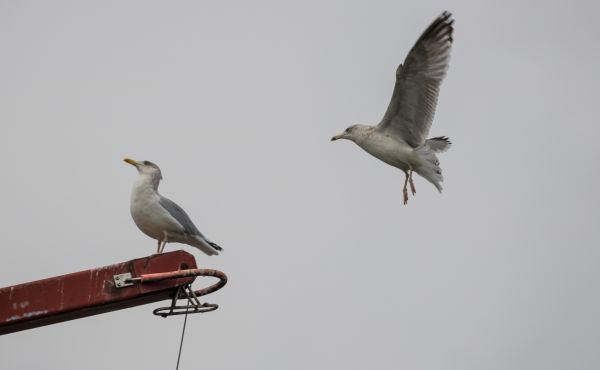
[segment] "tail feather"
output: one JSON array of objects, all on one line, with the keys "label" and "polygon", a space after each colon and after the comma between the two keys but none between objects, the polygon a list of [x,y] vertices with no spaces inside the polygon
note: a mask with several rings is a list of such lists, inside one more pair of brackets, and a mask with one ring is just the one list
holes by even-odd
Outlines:
[{"label": "tail feather", "polygon": [[211,255],[219,255],[218,251],[224,250],[218,245],[206,239],[199,235],[193,235],[190,245],[195,246],[206,254],[210,256]]},{"label": "tail feather", "polygon": [[213,247],[215,249],[219,251],[223,251],[223,248],[216,244],[216,243],[209,241],[207,241],[209,245]]},{"label": "tail feather", "polygon": [[418,155],[421,160],[420,165],[415,167],[415,171],[434,185],[441,194],[442,188],[441,184],[443,181],[442,170],[440,166],[440,163],[435,153],[436,151],[432,148],[427,144],[427,143],[415,149],[415,151]]}]

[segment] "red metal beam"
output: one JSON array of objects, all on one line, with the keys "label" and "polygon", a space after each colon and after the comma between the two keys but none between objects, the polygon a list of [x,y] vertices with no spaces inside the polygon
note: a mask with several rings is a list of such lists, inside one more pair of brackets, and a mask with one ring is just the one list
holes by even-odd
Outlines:
[{"label": "red metal beam", "polygon": [[195,276],[156,281],[149,284],[136,283],[130,286],[117,288],[113,276],[129,272],[133,278],[148,274],[155,274],[197,268],[194,257],[188,253],[180,250],[172,252],[141,258],[108,266],[78,272],[0,289],[0,335],[117,310],[173,298],[179,287],[194,281]]}]

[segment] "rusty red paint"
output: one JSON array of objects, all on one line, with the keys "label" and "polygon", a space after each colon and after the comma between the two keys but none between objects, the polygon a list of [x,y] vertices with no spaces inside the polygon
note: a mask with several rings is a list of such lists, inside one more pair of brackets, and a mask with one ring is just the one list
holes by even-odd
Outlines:
[{"label": "rusty red paint", "polygon": [[193,281],[195,277],[188,277],[158,281],[148,284],[137,284],[117,289],[112,276],[129,272],[134,277],[145,275],[197,268],[195,260],[191,254],[181,250],[137,259],[112,265],[41,280],[0,289],[0,335],[112,311],[168,299],[176,293],[178,287]]}]

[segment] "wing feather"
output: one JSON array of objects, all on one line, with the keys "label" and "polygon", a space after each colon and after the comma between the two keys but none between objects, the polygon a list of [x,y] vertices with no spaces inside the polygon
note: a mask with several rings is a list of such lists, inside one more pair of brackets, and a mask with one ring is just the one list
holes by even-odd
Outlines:
[{"label": "wing feather", "polygon": [[170,215],[176,219],[184,228],[186,232],[191,235],[198,235],[204,238],[204,237],[197,228],[192,221],[186,212],[179,206],[174,202],[167,198],[160,196],[160,205],[168,211]]},{"label": "wing feather", "polygon": [[452,43],[453,23],[452,15],[445,11],[425,30],[408,54],[403,64],[398,67],[396,73],[396,82],[390,103],[384,116],[377,129],[391,135],[397,136],[413,147],[417,147],[425,142],[431,126],[435,112],[440,86],[448,67]]}]

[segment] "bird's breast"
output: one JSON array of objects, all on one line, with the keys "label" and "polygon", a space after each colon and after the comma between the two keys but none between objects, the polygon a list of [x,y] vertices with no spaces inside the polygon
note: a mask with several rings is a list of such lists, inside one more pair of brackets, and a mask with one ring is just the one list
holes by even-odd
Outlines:
[{"label": "bird's breast", "polygon": [[150,237],[159,240],[163,240],[165,232],[171,233],[184,232],[183,227],[160,205],[160,198],[158,194],[154,192],[149,192],[138,189],[134,189],[132,193],[130,208],[132,218],[140,230]]},{"label": "bird's breast", "polygon": [[414,151],[412,147],[406,143],[395,139],[389,136],[375,132],[360,142],[357,142],[358,145],[370,154],[384,162],[395,167],[405,170],[408,169],[409,164],[413,162]]}]

